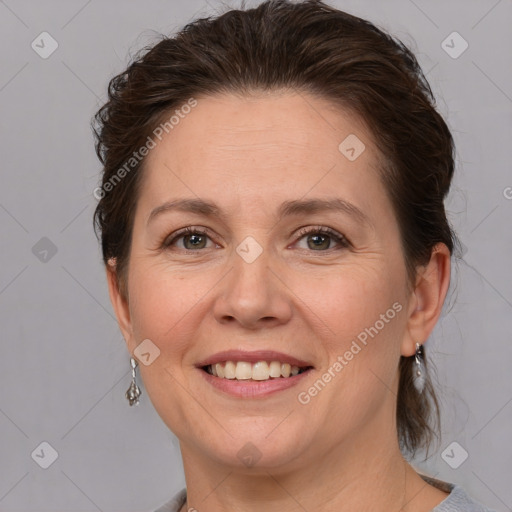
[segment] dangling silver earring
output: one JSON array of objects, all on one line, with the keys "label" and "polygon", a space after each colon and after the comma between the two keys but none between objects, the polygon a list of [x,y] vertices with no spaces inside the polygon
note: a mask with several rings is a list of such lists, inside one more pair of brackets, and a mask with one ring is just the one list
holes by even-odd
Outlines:
[{"label": "dangling silver earring", "polygon": [[139,404],[139,397],[141,394],[141,389],[137,386],[136,381],[136,370],[138,363],[132,356],[130,359],[130,363],[132,371],[132,381],[128,389],[125,394],[130,406]]},{"label": "dangling silver earring", "polygon": [[421,394],[424,389],[426,381],[426,367],[424,361],[424,357],[423,348],[420,343],[416,343],[415,361],[414,366],[415,364],[413,379],[414,385],[417,391]]}]

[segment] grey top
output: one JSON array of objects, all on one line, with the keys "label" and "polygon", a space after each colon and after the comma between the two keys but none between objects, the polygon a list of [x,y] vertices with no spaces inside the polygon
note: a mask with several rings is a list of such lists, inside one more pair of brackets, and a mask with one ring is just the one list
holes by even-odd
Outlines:
[{"label": "grey top", "polygon": [[[456,485],[444,482],[420,475],[425,481],[451,494],[430,512],[496,512],[476,502],[467,494],[463,488]],[[186,489],[182,489],[169,501],[160,506],[155,512],[178,512],[186,500]]]}]

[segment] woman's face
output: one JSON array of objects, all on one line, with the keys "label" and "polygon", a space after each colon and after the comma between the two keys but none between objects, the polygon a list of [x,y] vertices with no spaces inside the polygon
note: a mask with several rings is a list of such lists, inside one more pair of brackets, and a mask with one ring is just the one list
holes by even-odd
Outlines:
[{"label": "woman's face", "polygon": [[[145,388],[160,417],[179,438],[183,450],[202,454],[212,462],[234,466],[289,467],[307,463],[323,454],[365,442],[370,448],[384,432],[393,431],[399,356],[413,354],[414,340],[408,329],[409,298],[398,226],[377,170],[378,148],[360,120],[312,95],[276,92],[247,98],[225,95],[197,98],[198,104],[149,152],[134,219],[132,244],[127,277],[128,301],[111,292],[129,350],[150,364],[138,364]],[[239,361],[266,361],[277,372],[294,358],[310,370],[295,376],[267,378],[265,365],[235,364]],[[201,367],[219,352],[236,351],[219,357],[241,380],[210,375]],[[180,207],[171,204],[185,200],[194,201]],[[191,232],[176,233],[190,226]]]}]

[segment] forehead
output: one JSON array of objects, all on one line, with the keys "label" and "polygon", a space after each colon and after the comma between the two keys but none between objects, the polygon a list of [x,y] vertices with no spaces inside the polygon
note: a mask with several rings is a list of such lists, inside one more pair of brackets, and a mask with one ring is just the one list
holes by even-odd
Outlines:
[{"label": "forehead", "polygon": [[198,104],[186,115],[182,115],[177,123],[161,140],[155,139],[156,147],[150,151],[146,159],[140,199],[152,203],[165,200],[170,196],[182,195],[224,199],[234,207],[243,204],[248,208],[256,201],[260,208],[264,202],[299,198],[310,194],[316,197],[338,195],[357,204],[363,210],[372,211],[377,196],[384,196],[377,169],[379,154],[371,134],[357,116],[321,98],[303,92],[275,91],[245,96],[226,94],[196,98]]}]

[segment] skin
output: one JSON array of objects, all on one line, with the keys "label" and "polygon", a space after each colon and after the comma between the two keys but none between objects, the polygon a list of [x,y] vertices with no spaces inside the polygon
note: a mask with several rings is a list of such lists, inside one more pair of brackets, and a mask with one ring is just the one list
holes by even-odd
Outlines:
[{"label": "skin", "polygon": [[[440,316],[450,279],[450,252],[443,243],[435,246],[429,265],[419,268],[416,282],[408,286],[397,221],[378,174],[379,152],[367,127],[356,116],[312,95],[286,91],[239,96],[227,94],[197,98],[198,104],[148,155],[136,211],[127,277],[127,298],[120,293],[114,263],[107,271],[111,299],[130,354],[147,338],[160,349],[160,355],[149,365],[138,365],[145,389],[159,415],[180,440],[188,494],[187,506],[202,511],[351,511],[355,510],[427,512],[446,498],[447,494],[425,483],[403,458],[398,447],[395,418],[399,355],[413,356],[416,342],[425,342]],[[281,351],[310,362],[315,368],[299,385],[266,398],[244,399],[223,395],[204,380],[195,365],[207,356],[228,349]],[[298,403],[297,394],[308,389],[346,351],[359,333],[371,326],[397,302],[403,309],[307,404]],[[276,218],[277,208],[286,200],[339,197],[357,206],[369,218],[368,226],[343,213],[329,211]],[[167,201],[182,198],[199,198],[215,202],[225,215],[224,219],[177,211],[162,213],[147,224],[151,211]],[[210,237],[195,239],[179,238],[172,247],[162,248],[162,241],[185,226],[209,228]],[[350,134],[356,134],[367,148],[355,161],[349,161],[337,147]],[[260,256],[249,264],[234,250],[249,235],[263,248]],[[247,467],[236,454],[250,441],[262,455],[255,465]],[[346,249],[331,238],[315,238],[314,227],[327,226],[349,239]],[[299,238],[297,231],[308,226],[313,232]]]}]

